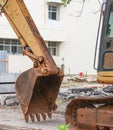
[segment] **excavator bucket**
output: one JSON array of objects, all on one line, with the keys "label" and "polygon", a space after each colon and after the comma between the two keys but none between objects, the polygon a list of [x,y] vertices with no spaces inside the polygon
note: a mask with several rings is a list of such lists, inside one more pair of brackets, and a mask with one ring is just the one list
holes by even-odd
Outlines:
[{"label": "excavator bucket", "polygon": [[40,70],[36,68],[32,68],[22,73],[18,78],[15,85],[15,89],[16,91],[17,97],[21,106],[21,108],[23,112],[25,120],[27,123],[29,120],[29,116],[34,123],[34,118],[36,118],[39,122],[40,120],[40,115],[42,115],[42,119],[45,120],[46,120],[46,116],[47,114],[49,118],[51,118],[51,114],[57,107],[56,103],[55,105],[55,100],[56,100],[63,77],[63,74],[61,70],[59,68],[59,73],[57,74],[45,76],[46,75],[42,74]]}]

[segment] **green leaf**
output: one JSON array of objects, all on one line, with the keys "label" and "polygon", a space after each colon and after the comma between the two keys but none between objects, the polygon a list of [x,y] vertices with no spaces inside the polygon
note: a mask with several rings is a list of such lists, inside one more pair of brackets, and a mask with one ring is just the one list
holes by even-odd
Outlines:
[{"label": "green leaf", "polygon": [[72,0],[61,0],[65,7],[66,6],[67,6],[68,3],[69,5]]},{"label": "green leaf", "polygon": [[69,129],[69,125],[63,125],[63,124],[59,126],[56,127],[60,130],[67,130],[68,127]]},{"label": "green leaf", "polygon": [[71,0],[67,0],[67,4],[70,4]]}]

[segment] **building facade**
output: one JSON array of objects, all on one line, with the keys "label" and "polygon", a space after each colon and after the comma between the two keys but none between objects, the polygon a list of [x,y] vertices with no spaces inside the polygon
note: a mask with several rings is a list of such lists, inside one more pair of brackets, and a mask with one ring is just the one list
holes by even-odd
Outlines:
[{"label": "building facade", "polygon": [[[98,29],[99,18],[100,6],[98,2],[98,1],[91,0],[87,0],[83,3],[84,1],[80,0],[79,2],[73,2],[69,5],[65,7],[64,6],[61,2],[60,0],[24,0],[25,3],[37,27],[47,46],[57,65],[57,66],[61,67],[65,74],[77,74],[81,72],[88,74],[92,74],[97,72],[93,69],[93,63],[95,47],[97,31]],[[2,14],[0,17],[0,71],[1,73],[5,72],[10,73],[20,73],[32,67],[32,63],[28,57],[22,55],[22,48],[20,42],[19,42],[17,37],[10,25],[4,15]],[[84,4],[84,8],[83,7]]]}]

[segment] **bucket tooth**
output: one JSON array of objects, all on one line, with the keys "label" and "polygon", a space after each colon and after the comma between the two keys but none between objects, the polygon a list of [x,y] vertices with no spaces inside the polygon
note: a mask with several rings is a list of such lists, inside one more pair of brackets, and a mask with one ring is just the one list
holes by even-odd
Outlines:
[{"label": "bucket tooth", "polygon": [[24,114],[24,119],[27,124],[29,122],[29,118],[27,114]]},{"label": "bucket tooth", "polygon": [[38,114],[36,114],[36,118],[39,123],[40,120],[40,115]]},{"label": "bucket tooth", "polygon": [[47,114],[49,118],[52,118],[52,114],[53,113],[49,112]]},{"label": "bucket tooth", "polygon": [[42,116],[43,121],[47,120],[46,119],[46,114],[44,113],[41,114]]},{"label": "bucket tooth", "polygon": [[35,120],[34,119],[34,115],[32,114],[30,114],[31,121],[34,122]]}]

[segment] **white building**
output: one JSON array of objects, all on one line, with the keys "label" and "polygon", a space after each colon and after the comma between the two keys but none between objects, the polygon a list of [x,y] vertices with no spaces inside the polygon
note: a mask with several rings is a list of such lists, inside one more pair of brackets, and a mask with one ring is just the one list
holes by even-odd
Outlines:
[{"label": "white building", "polygon": [[[46,43],[57,65],[61,67],[61,65],[64,69],[65,74],[78,74],[79,72],[83,72],[89,74],[93,74],[97,72],[93,69],[94,50],[95,51],[96,38],[98,27],[100,11],[100,4],[95,0],[78,0],[78,3],[76,0],[71,3],[66,7],[65,8],[59,0],[24,0],[24,1],[30,12],[36,24],[38,29]],[[32,67],[32,63],[27,57],[22,55],[21,52],[22,48],[17,39],[17,37],[3,14],[0,18],[0,51],[1,49],[0,58],[0,72],[4,72],[5,71],[9,73],[19,73],[31,67]],[[6,50],[3,54],[2,50]],[[7,59],[7,62],[3,61]],[[6,57],[6,52],[8,56]]]}]

